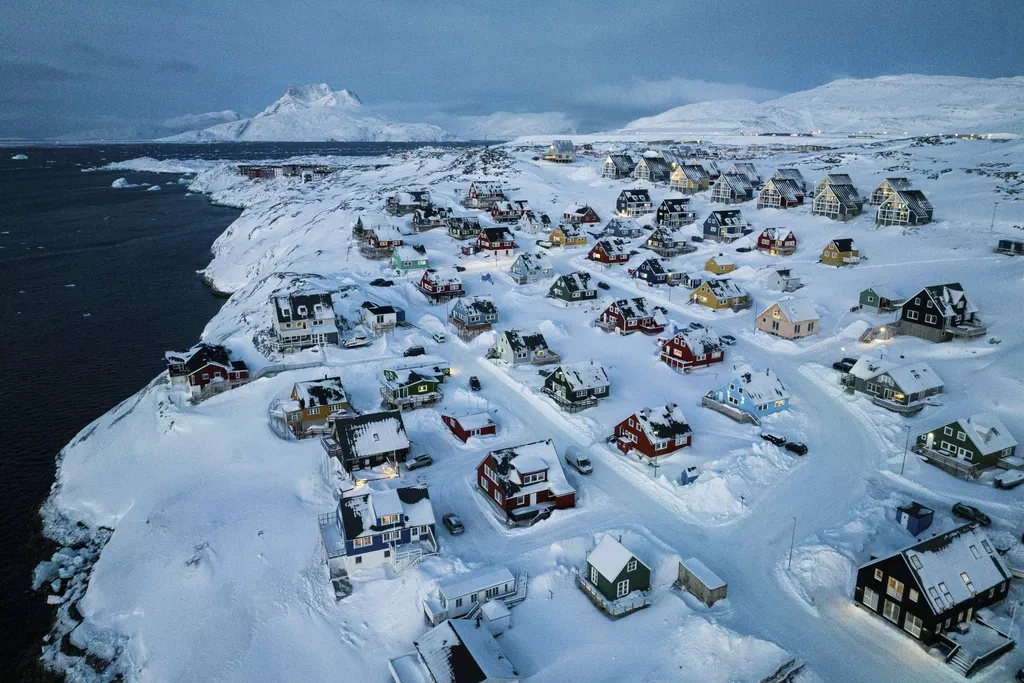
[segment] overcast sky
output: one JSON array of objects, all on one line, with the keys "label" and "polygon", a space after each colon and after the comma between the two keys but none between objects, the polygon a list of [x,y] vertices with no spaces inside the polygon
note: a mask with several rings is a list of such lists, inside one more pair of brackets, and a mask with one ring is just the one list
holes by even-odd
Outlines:
[{"label": "overcast sky", "polygon": [[250,117],[283,94],[288,85],[321,82],[356,92],[366,104],[401,120],[436,120],[437,114],[468,115],[498,111],[567,113],[583,130],[608,128],[688,102],[735,97],[762,100],[841,78],[913,73],[991,77],[1024,75],[1024,6],[1020,0],[878,0],[742,2],[738,0],[515,2],[448,0],[336,0],[321,2],[94,0],[4,0],[0,5],[0,136],[39,138],[102,127],[228,109]]}]

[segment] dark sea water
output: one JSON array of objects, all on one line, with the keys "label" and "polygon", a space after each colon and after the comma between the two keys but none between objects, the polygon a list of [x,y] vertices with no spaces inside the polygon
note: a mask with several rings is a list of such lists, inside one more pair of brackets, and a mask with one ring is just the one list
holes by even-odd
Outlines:
[{"label": "dark sea water", "polygon": [[[196,272],[208,263],[210,244],[239,215],[236,210],[214,206],[202,195],[190,195],[175,175],[122,172],[82,172],[111,162],[146,156],[164,159],[274,159],[307,154],[372,155],[419,146],[414,144],[356,143],[244,143],[202,146],[162,145],[111,145],[76,147],[0,148],[0,426],[0,680],[31,680],[39,677],[34,664],[53,615],[43,595],[30,592],[31,570],[54,550],[41,537],[38,511],[54,480],[56,453],[91,421],[140,389],[163,369],[162,351],[190,347],[222,304],[201,282]],[[120,176],[135,184],[159,184],[162,190],[149,192],[145,188],[113,189],[110,184]],[[10,160],[17,153],[27,154],[28,161]]]}]

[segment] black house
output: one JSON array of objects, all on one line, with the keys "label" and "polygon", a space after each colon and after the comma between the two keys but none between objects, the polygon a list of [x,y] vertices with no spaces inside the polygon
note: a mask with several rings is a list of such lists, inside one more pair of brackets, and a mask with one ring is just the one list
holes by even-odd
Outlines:
[{"label": "black house", "polygon": [[972,621],[977,610],[1001,601],[1006,597],[1011,575],[989,539],[975,524],[969,524],[921,542],[890,556],[872,560],[858,569],[854,600],[860,606],[888,621],[928,646],[945,640],[944,632],[954,629],[959,623]]},{"label": "black house", "polygon": [[616,201],[616,211],[620,216],[637,217],[653,212],[653,205],[648,190],[644,188],[625,189],[621,192]]},{"label": "black house", "polygon": [[643,281],[649,285],[657,285],[666,284],[668,280],[668,273],[665,269],[661,260],[656,258],[649,258],[642,262],[639,266],[630,273],[632,277]]},{"label": "black house", "polygon": [[977,309],[969,302],[959,282],[926,287],[913,296],[908,298],[900,310],[899,327],[900,334],[909,335],[936,342],[949,341],[955,337],[967,339],[984,335],[988,330],[977,316]]},{"label": "black house", "polygon": [[321,437],[321,444],[329,458],[337,458],[342,468],[348,472],[378,466],[386,462],[395,463],[405,461],[411,449],[400,411],[395,410],[357,415],[333,415],[329,420],[329,436]]},{"label": "black house", "polygon": [[689,197],[683,197],[679,198],[665,198],[658,206],[655,213],[655,224],[662,227],[682,227],[688,224],[693,223],[696,219],[696,212],[691,209]]},{"label": "black house", "polygon": [[604,368],[599,364],[590,360],[561,365],[549,374],[544,382],[543,391],[565,410],[573,412],[587,408],[596,404],[598,400],[609,397],[610,384]]}]

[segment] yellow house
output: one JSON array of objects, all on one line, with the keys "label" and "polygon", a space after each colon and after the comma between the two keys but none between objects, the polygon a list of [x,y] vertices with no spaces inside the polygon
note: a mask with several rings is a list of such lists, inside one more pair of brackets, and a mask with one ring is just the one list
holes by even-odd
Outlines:
[{"label": "yellow house", "polygon": [[822,252],[821,261],[822,263],[839,267],[854,265],[860,261],[859,251],[855,246],[852,239],[836,239],[829,242]]},{"label": "yellow house", "polygon": [[339,376],[295,383],[288,399],[277,399],[270,408],[271,423],[277,432],[283,433],[287,430],[296,437],[301,438],[308,436],[312,427],[326,425],[329,416],[336,412],[347,412],[350,408],[349,401]]},{"label": "yellow house", "polygon": [[705,270],[718,275],[723,275],[733,271],[736,267],[734,262],[726,258],[723,254],[719,254],[717,257],[713,257],[707,260],[705,264]]},{"label": "yellow house", "polygon": [[690,299],[699,305],[716,310],[730,308],[737,310],[748,308],[751,304],[750,297],[748,293],[729,279],[724,278],[720,279],[710,279],[704,282],[691,293]]},{"label": "yellow house", "polygon": [[554,246],[570,247],[587,246],[587,238],[586,234],[580,227],[571,225],[560,224],[551,234],[549,239]]}]

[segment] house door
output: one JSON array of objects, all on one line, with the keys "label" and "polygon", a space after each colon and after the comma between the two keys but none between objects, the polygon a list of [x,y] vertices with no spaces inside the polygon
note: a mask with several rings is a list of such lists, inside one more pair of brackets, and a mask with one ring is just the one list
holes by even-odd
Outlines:
[{"label": "house door", "polygon": [[973,614],[973,607],[969,607],[967,611],[966,621],[969,622],[972,620]]},{"label": "house door", "polygon": [[930,433],[926,437],[926,441],[925,448],[932,449],[934,441],[934,434]]}]

